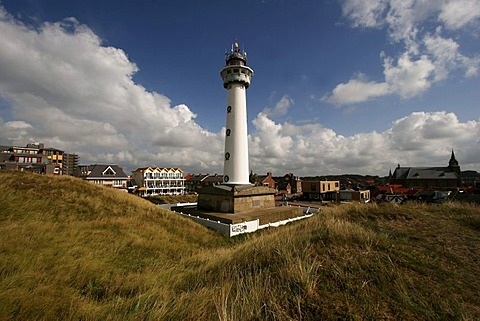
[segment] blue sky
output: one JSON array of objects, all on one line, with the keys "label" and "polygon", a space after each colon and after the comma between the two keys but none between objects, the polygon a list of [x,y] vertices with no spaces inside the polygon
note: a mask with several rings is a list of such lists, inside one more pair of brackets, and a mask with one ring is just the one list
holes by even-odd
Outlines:
[{"label": "blue sky", "polygon": [[235,39],[248,53],[248,63],[255,73],[248,95],[250,167],[256,173],[271,171],[278,176],[290,171],[300,175],[318,175],[352,173],[385,175],[399,163],[405,166],[446,166],[453,147],[463,169],[480,170],[480,40],[480,0],[396,0],[290,1],[286,0],[244,1],[80,1],[0,0],[0,24],[0,144],[20,144],[36,141],[79,154],[82,163],[116,163],[129,170],[143,166],[175,166],[194,173],[222,172],[222,160],[226,94],[218,74],[224,63],[224,53]]}]

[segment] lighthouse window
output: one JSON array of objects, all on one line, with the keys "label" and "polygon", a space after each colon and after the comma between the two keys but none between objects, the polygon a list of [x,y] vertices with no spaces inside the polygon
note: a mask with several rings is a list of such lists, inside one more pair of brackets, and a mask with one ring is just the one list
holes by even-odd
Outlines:
[{"label": "lighthouse window", "polygon": [[226,72],[227,74],[231,74],[231,70],[227,70]]},{"label": "lighthouse window", "polygon": [[230,113],[232,109],[231,105],[230,107],[229,105],[227,108],[227,113]]},{"label": "lighthouse window", "polygon": [[231,132],[230,128],[229,130],[228,128],[226,131],[226,136],[230,136]]},{"label": "lighthouse window", "polygon": [[243,74],[245,74],[245,70],[242,69],[241,72]]},{"label": "lighthouse window", "polygon": [[230,153],[227,152],[225,155],[225,160],[229,160],[230,156]]},{"label": "lighthouse window", "polygon": [[239,73],[239,69],[234,69],[233,72],[235,73]]}]

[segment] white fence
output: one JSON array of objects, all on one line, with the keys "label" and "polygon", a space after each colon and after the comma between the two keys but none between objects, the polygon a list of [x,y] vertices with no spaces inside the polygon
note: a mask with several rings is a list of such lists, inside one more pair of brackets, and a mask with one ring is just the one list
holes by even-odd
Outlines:
[{"label": "white fence", "polygon": [[[262,225],[259,224],[259,220],[257,219],[250,221],[234,224],[228,224],[215,220],[185,213],[181,212],[175,212],[178,214],[193,220],[198,223],[202,225],[215,230],[219,232],[223,235],[228,237],[232,237],[241,234],[254,232],[260,229],[271,227],[276,227],[287,224],[291,222],[307,218],[312,216],[315,214],[306,214],[302,216],[278,221]],[[196,203],[183,203],[181,204],[171,204],[170,208],[173,206],[187,206],[196,205]]]}]

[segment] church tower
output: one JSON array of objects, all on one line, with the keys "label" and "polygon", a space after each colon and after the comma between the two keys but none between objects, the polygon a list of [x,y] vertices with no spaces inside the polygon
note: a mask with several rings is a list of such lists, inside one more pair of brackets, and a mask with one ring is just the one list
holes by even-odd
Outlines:
[{"label": "church tower", "polygon": [[452,150],[451,157],[449,161],[449,165],[448,168],[456,174],[457,180],[457,185],[458,187],[462,186],[461,171],[458,161],[456,160],[455,155],[453,149]]},{"label": "church tower", "polygon": [[459,167],[459,164],[455,157],[455,155],[453,149],[452,150],[451,157],[449,161],[449,167]]}]

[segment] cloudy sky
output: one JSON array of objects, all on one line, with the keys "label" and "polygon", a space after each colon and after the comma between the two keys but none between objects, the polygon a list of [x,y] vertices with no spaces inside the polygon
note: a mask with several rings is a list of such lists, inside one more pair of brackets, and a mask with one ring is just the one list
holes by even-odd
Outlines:
[{"label": "cloudy sky", "polygon": [[81,164],[117,163],[127,171],[143,166],[178,167],[192,173],[222,173],[226,98],[219,72],[224,65],[224,53],[235,39],[248,52],[249,64],[255,73],[247,95],[249,134],[250,168],[260,174],[271,171],[276,175],[292,172],[299,176],[350,173],[385,175],[399,163],[404,166],[446,166],[453,148],[463,170],[480,170],[480,0],[253,0],[173,1],[161,0],[117,1],[0,0],[0,144],[25,146],[28,142],[43,142],[48,146],[79,154]]}]

